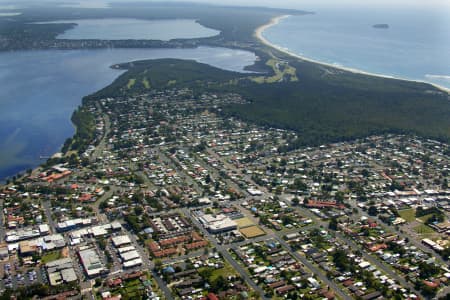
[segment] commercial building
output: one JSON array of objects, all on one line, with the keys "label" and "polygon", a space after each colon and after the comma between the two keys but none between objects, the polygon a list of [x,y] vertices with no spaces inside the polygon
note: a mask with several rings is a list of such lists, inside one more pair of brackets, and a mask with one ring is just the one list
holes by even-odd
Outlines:
[{"label": "commercial building", "polygon": [[76,229],[77,228],[88,226],[92,225],[92,220],[90,219],[86,219],[76,218],[78,219],[73,219],[67,220],[63,222],[58,223],[56,228],[58,232],[64,232]]},{"label": "commercial building", "polygon": [[219,233],[233,230],[237,229],[237,223],[228,217],[223,214],[214,215],[206,214],[202,214],[199,216],[199,220],[208,231],[215,234],[215,233]]},{"label": "commercial building", "polygon": [[78,279],[73,266],[71,258],[65,258],[57,260],[47,263],[45,266],[47,270],[48,277],[50,285],[55,286],[64,283],[69,283],[77,280]]},{"label": "commercial building", "polygon": [[137,266],[142,265],[142,262],[143,263],[141,258],[135,258],[137,259],[130,260],[123,263],[124,268],[131,268]]},{"label": "commercial building", "polygon": [[136,259],[141,257],[140,256],[139,253],[135,250],[127,252],[124,253],[121,253],[120,256],[123,262],[124,262]]},{"label": "commercial building", "polygon": [[114,247],[118,248],[125,245],[131,244],[131,241],[128,235],[120,235],[122,236],[117,236],[112,238],[112,240]]},{"label": "commercial building", "polygon": [[105,269],[101,260],[95,248],[87,248],[82,250],[78,251],[78,255],[81,263],[83,266],[84,270],[88,277],[91,277],[96,276],[101,274]]}]

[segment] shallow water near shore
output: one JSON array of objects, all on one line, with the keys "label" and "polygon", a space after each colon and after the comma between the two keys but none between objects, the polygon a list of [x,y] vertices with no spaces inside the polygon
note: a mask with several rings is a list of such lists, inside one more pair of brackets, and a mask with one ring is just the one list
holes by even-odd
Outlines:
[{"label": "shallow water near shore", "polygon": [[[401,9],[371,8],[361,6],[350,9],[319,9],[316,14],[300,16],[292,16],[282,19],[278,24],[268,28],[263,32],[263,36],[271,43],[304,57],[341,67],[345,67],[382,75],[429,82],[445,87],[450,89],[450,12],[433,7],[419,9],[412,7],[405,7]],[[374,24],[388,24],[388,28],[374,28]]]}]

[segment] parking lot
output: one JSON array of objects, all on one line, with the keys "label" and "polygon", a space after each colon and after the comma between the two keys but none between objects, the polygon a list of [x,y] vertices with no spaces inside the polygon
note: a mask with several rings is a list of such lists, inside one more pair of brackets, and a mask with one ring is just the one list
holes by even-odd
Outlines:
[{"label": "parking lot", "polygon": [[44,269],[40,267],[19,267],[18,261],[15,259],[8,259],[0,264],[0,291],[5,291],[3,290],[10,289],[15,290],[21,287],[24,287],[39,283],[48,284],[47,276]]}]

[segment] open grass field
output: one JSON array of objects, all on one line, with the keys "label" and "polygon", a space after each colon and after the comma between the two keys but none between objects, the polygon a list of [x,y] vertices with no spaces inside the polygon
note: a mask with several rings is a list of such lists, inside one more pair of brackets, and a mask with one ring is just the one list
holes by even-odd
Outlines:
[{"label": "open grass field", "polygon": [[272,68],[275,74],[269,77],[265,76],[261,76],[253,77],[252,80],[257,83],[270,83],[281,82],[285,78],[289,78],[289,81],[293,82],[298,81],[296,74],[296,69],[288,64],[290,63],[281,61],[277,59],[272,58],[267,61],[266,65]]},{"label": "open grass field", "polygon": [[112,294],[118,294],[122,295],[122,299],[141,299],[141,298],[144,294],[144,287],[140,280],[138,279],[132,279],[134,280],[125,281],[123,287],[118,288],[112,291]]},{"label": "open grass field", "polygon": [[249,218],[245,217],[243,218],[242,218],[234,220],[237,224],[238,228],[243,228],[253,226],[255,225]]},{"label": "open grass field", "polygon": [[435,233],[435,231],[430,227],[424,224],[421,224],[413,228],[418,234],[423,235],[431,235]]},{"label": "open grass field", "polygon": [[244,236],[244,237],[249,238],[259,237],[260,236],[265,235],[265,233],[262,229],[255,225],[249,227],[243,228],[239,230]]},{"label": "open grass field", "polygon": [[401,218],[403,218],[406,222],[410,222],[415,221],[416,217],[415,216],[416,212],[414,208],[410,208],[412,209],[407,209],[399,210],[398,212]]},{"label": "open grass field", "polygon": [[147,78],[148,77],[144,77],[142,81],[143,86],[147,89],[149,89],[151,87],[149,82]]},{"label": "open grass field", "polygon": [[211,281],[213,281],[221,275],[225,278],[227,278],[227,276],[234,275],[238,275],[237,273],[230,264],[226,263],[224,267],[219,269],[214,270],[211,275]]},{"label": "open grass field", "polygon": [[430,217],[432,217],[433,214],[429,214],[422,216],[417,219],[421,220],[424,224]]},{"label": "open grass field", "polygon": [[127,88],[130,89],[135,85],[136,81],[136,79],[133,78],[129,79],[129,80],[127,84]]},{"label": "open grass field", "polygon": [[62,256],[61,251],[54,251],[47,253],[41,257],[41,262],[45,264],[46,263],[57,260],[61,258],[62,258]]}]

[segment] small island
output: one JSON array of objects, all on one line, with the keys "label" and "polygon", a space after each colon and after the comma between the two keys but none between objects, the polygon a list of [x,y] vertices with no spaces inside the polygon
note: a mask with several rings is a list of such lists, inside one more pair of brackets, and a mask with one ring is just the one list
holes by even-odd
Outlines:
[{"label": "small island", "polygon": [[371,27],[378,29],[388,29],[389,27],[389,25],[387,24],[375,24]]}]

